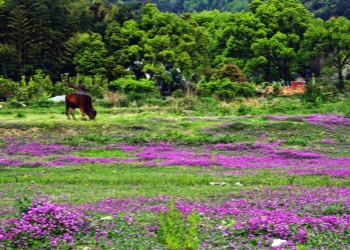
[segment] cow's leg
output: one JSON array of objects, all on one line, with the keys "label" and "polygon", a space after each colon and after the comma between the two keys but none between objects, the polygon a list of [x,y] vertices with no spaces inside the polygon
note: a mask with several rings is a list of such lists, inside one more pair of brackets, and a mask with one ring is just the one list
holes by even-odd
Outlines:
[{"label": "cow's leg", "polygon": [[66,115],[68,119],[69,120],[70,120],[69,113],[70,109],[68,105],[66,105]]},{"label": "cow's leg", "polygon": [[74,109],[72,108],[70,108],[70,112],[72,116],[74,119],[75,121],[76,119],[74,113]]},{"label": "cow's leg", "polygon": [[81,115],[81,120],[86,120],[85,115],[84,108],[82,107],[80,107]]},{"label": "cow's leg", "polygon": [[70,108],[69,105],[66,105],[66,115],[68,119],[69,120],[70,120],[69,113],[71,113],[73,118],[75,119],[73,120],[76,120],[74,114],[74,109]]}]

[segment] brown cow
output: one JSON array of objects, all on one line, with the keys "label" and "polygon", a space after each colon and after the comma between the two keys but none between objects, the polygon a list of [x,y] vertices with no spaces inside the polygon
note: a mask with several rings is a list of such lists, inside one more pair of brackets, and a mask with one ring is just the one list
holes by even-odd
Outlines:
[{"label": "brown cow", "polygon": [[69,111],[71,113],[75,121],[74,110],[75,108],[79,108],[81,112],[82,117],[81,118],[82,120],[86,120],[85,115],[86,114],[89,116],[90,120],[94,120],[97,114],[96,110],[93,109],[92,104],[91,97],[87,95],[74,93],[71,93],[66,95],[65,99],[66,105],[66,114],[68,118],[69,119],[70,119],[69,115]]}]

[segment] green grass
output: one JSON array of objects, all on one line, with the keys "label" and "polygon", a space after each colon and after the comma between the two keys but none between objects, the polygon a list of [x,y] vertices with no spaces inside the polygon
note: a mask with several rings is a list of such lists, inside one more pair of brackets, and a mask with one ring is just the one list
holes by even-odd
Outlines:
[{"label": "green grass", "polygon": [[[124,108],[107,108],[96,106],[98,114],[96,121],[67,120],[64,104],[57,104],[49,108],[39,108],[23,107],[16,109],[4,108],[0,110],[0,131],[5,137],[44,136],[48,135],[60,143],[71,145],[82,145],[86,143],[101,145],[123,142],[140,144],[144,142],[161,141],[168,141],[172,143],[200,145],[206,143],[253,142],[259,138],[268,142],[277,140],[284,142],[283,146],[292,148],[315,147],[334,155],[350,156],[350,151],[347,147],[342,151],[335,152],[334,147],[318,144],[321,139],[333,138],[337,142],[347,134],[345,141],[349,141],[348,130],[327,131],[323,128],[296,121],[269,121],[260,117],[245,118],[234,116],[234,112],[226,116],[213,116],[204,111],[199,116],[169,113],[170,107]],[[72,201],[80,203],[110,197],[167,195],[194,198],[213,194],[239,191],[239,187],[234,186],[235,181],[243,183],[245,189],[294,184],[315,186],[320,185],[349,185],[350,179],[325,179],[319,176],[297,176],[293,177],[283,174],[276,175],[266,171],[262,171],[256,175],[237,177],[224,175],[221,170],[179,166],[156,168],[158,167],[140,167],[135,164],[83,164],[85,165],[62,167],[30,167],[4,168],[0,170],[0,192],[6,191],[9,184],[13,190],[30,190],[34,186],[39,186],[38,190],[59,197],[64,194]],[[303,109],[298,98],[280,98],[275,100],[258,100],[259,105],[251,107],[253,113],[262,115],[270,112],[273,105],[281,105],[286,109],[280,114],[304,114],[312,112],[326,113],[330,111],[348,111],[342,106],[348,102],[330,103],[317,110]],[[110,157],[127,158],[130,154],[117,150],[109,151],[99,148],[94,148],[73,154],[89,157]],[[211,186],[208,182],[226,182],[225,186]],[[241,103],[228,106],[237,111]],[[19,113],[24,114],[20,118],[15,115]],[[76,110],[77,118],[81,116]],[[222,128],[223,123],[228,127]],[[1,200],[0,205],[6,202]],[[288,107],[289,103],[294,107]]]}]

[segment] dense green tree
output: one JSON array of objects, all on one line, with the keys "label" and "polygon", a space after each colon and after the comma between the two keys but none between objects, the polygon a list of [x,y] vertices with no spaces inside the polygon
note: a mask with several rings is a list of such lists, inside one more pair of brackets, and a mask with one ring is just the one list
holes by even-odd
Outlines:
[{"label": "dense green tree", "polygon": [[246,81],[246,77],[245,76],[240,69],[236,65],[232,63],[228,63],[228,64],[223,65],[221,69],[217,72],[216,77],[218,79],[222,79],[226,78],[231,80],[233,82],[242,82]]},{"label": "dense green tree", "polygon": [[11,1],[6,1],[0,10],[1,32],[6,35],[0,37],[1,43],[10,45],[16,47],[15,67],[11,70],[13,74],[7,73],[15,78],[19,79],[22,74],[30,75],[34,73],[35,69],[42,69],[51,76],[57,76],[57,72],[59,72],[62,66],[62,60],[65,50],[64,44],[72,35],[74,28],[71,24],[72,16],[69,10],[71,1],[67,0],[48,1],[44,0],[13,0]]},{"label": "dense green tree", "polygon": [[315,20],[310,26],[306,32],[302,48],[305,57],[311,59],[317,56],[325,58],[327,64],[335,68],[338,75],[339,82],[337,87],[340,89],[344,89],[344,80],[343,71],[350,63],[350,20],[343,17],[332,18],[324,22],[320,19]]},{"label": "dense green tree", "polygon": [[8,76],[8,75],[7,71],[12,68],[13,68],[13,64],[15,61],[16,54],[16,50],[15,46],[7,44],[0,44],[0,64],[1,66],[0,75],[3,75],[6,79]]},{"label": "dense green tree", "polygon": [[226,31],[231,30],[232,26],[233,14],[228,12],[221,12],[217,10],[211,11],[204,11],[200,13],[194,11],[191,16],[200,26],[204,27],[209,36],[209,54],[208,56],[211,63],[210,67],[211,66],[215,68],[217,65],[223,62],[226,63],[233,60],[223,58],[223,53],[227,46],[227,42],[230,37],[230,33]]},{"label": "dense green tree", "polygon": [[322,18],[323,20],[327,20],[333,17],[343,16],[349,18],[350,10],[350,0],[318,0],[308,1],[304,0],[302,1],[309,10],[313,12],[316,18]]},{"label": "dense green tree", "polygon": [[73,62],[76,67],[77,73],[88,76],[92,76],[96,74],[106,76],[107,72],[106,65],[107,49],[106,51],[105,45],[102,39],[101,35],[97,34],[98,33],[93,33],[85,39],[82,43],[80,48],[75,55]]},{"label": "dense green tree", "polygon": [[112,71],[115,78],[120,74],[128,74],[122,68],[131,70],[138,79],[144,77],[144,73],[160,75],[170,81],[165,71],[165,65],[171,65],[188,74],[205,62],[207,54],[208,38],[203,29],[188,15],[177,16],[173,13],[163,13],[158,10],[155,5],[148,4],[143,7],[140,22],[133,20],[125,21],[122,26],[118,22],[113,22],[108,25],[105,37],[108,51],[110,55],[109,59],[115,65]]},{"label": "dense green tree", "polygon": [[132,20],[139,20],[141,15],[142,2],[132,2],[130,3],[125,3],[119,4],[113,17],[113,20],[117,21],[118,23],[122,25],[125,21]]},{"label": "dense green tree", "polygon": [[109,51],[109,55],[108,59],[111,63],[109,79],[113,79],[133,73],[137,79],[146,77],[142,70],[142,51],[143,51],[141,42],[144,36],[146,36],[145,32],[139,28],[139,24],[134,20],[125,21],[122,27],[119,23],[115,22],[110,23],[107,27],[105,39],[106,41],[107,50]]},{"label": "dense green tree", "polygon": [[232,24],[229,24],[230,29],[226,31],[230,36],[227,40],[227,48],[223,54],[227,57],[231,57],[243,60],[243,71],[251,77],[259,78],[259,74],[263,74],[263,80],[270,82],[275,78],[289,80],[297,59],[297,54],[303,35],[311,19],[311,13],[307,11],[305,7],[297,1],[275,0],[268,0],[264,2],[260,0],[254,0],[249,7],[249,12],[245,13],[236,13]]},{"label": "dense green tree", "polygon": [[16,52],[15,63],[16,67],[17,75],[20,75],[24,66],[29,59],[31,52],[31,45],[35,45],[35,41],[33,38],[31,30],[32,30],[33,26],[30,22],[28,11],[26,9],[24,5],[17,5],[10,13],[8,19],[9,39],[11,42],[10,44],[16,48]]}]

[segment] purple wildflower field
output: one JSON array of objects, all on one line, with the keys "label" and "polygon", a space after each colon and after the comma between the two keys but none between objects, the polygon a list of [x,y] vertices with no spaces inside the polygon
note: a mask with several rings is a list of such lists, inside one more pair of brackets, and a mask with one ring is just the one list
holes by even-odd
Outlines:
[{"label": "purple wildflower field", "polygon": [[13,138],[5,139],[5,144],[2,149],[2,155],[0,159],[0,165],[7,166],[56,166],[75,165],[87,163],[98,163],[102,164],[111,163],[129,163],[133,162],[140,166],[151,166],[155,167],[170,166],[198,166],[206,168],[221,168],[228,173],[232,171],[248,169],[252,170],[261,169],[268,169],[293,175],[328,175],[332,177],[339,177],[346,178],[350,176],[350,157],[331,156],[315,152],[311,149],[307,150],[304,149],[300,150],[284,148],[280,148],[278,142],[268,143],[251,143],[241,142],[225,144],[210,144],[198,147],[189,147],[179,146],[169,143],[152,143],[149,145],[138,146],[122,144],[120,145],[115,144],[103,146],[107,150],[112,150],[118,148],[123,151],[130,153],[130,157],[126,159],[114,157],[105,158],[91,157],[87,157],[70,154],[74,152],[78,153],[81,150],[88,149],[88,146],[80,147],[51,144],[44,144],[36,141],[32,141],[28,138],[23,141],[19,142]]},{"label": "purple wildflower field", "polygon": [[[197,247],[187,249],[350,249],[350,185],[323,185],[311,187],[302,185],[237,187],[234,183],[226,183],[232,186],[232,192],[216,192],[207,197],[190,198],[167,196],[144,196],[117,198],[113,197],[96,201],[79,204],[64,202],[38,191],[31,197],[31,202],[18,213],[18,209],[8,204],[0,207],[0,247],[7,249],[41,249],[42,245],[49,249],[79,249],[79,247],[91,247],[91,249],[167,249],[159,240],[159,232],[161,225],[158,215],[169,212],[171,202],[181,212],[183,220],[190,224],[189,214],[197,213],[200,218],[196,225],[199,229],[196,237],[199,241]],[[266,169],[276,177],[280,175],[291,177],[322,177],[349,182],[350,178],[350,157],[337,154],[331,154],[326,150],[315,149],[308,147],[287,147],[285,140],[269,141],[262,138],[253,142],[209,143],[200,146],[180,145],[174,142],[154,142],[138,144],[120,143],[112,143],[101,145],[90,144],[75,146],[54,142],[50,137],[40,139],[28,136],[23,138],[15,137],[3,138],[0,142],[0,172],[21,167],[50,168],[65,168],[85,164],[99,164],[103,166],[119,164],[136,168],[160,169],[165,168],[183,168],[197,170],[213,175],[217,178],[244,177],[253,179]],[[269,121],[282,121],[291,120],[321,127],[328,131],[350,128],[350,119],[339,115],[319,115],[287,116],[267,115],[263,117]],[[348,142],[339,142],[331,138],[322,138],[317,143],[333,148],[341,144],[342,149],[348,147]],[[84,152],[93,149],[98,149],[108,152],[109,157],[96,157],[84,156]],[[0,199],[9,199],[6,189],[2,189]],[[276,238],[285,241],[281,245],[272,246]],[[40,190],[44,185],[33,184],[34,189]],[[120,157],[119,152],[123,152],[128,157]],[[218,127],[224,129],[225,124]]]}]

